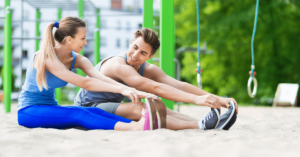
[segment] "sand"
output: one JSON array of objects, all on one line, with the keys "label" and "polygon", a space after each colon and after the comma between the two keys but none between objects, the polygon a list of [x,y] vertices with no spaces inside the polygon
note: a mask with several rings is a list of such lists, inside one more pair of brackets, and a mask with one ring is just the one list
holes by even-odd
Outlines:
[{"label": "sand", "polygon": [[[284,108],[250,107],[240,107],[237,121],[230,131],[216,130],[203,131],[201,130],[188,130],[174,131],[165,129],[152,131],[130,131],[126,132],[118,131],[107,131],[101,130],[85,131],[74,129],[63,130],[38,128],[36,129],[29,129],[18,125],[17,118],[16,105],[12,105],[12,111],[8,114],[4,113],[3,104],[0,104],[0,157],[31,157],[62,156],[83,157],[106,156],[113,157],[117,156],[132,157],[171,157],[208,156],[213,157],[218,156],[222,157],[233,156],[249,157],[256,156],[267,156],[271,157],[278,156],[300,156],[300,108]],[[200,119],[210,110],[206,107],[192,106],[182,106],[180,109],[182,113]]]}]

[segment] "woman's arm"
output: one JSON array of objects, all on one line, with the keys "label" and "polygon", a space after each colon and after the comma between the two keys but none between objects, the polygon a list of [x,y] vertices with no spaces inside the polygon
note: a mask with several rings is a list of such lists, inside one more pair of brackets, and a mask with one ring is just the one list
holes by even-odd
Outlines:
[{"label": "woman's arm", "polygon": [[65,81],[85,89],[89,91],[102,92],[106,92],[119,93],[132,99],[133,103],[137,104],[139,100],[140,99],[145,98],[150,96],[150,97],[154,98],[156,96],[147,93],[130,90],[127,88],[107,83],[103,81],[93,78],[83,77],[72,72],[51,60],[52,59],[47,59],[46,62],[46,70],[47,70],[57,77]]}]

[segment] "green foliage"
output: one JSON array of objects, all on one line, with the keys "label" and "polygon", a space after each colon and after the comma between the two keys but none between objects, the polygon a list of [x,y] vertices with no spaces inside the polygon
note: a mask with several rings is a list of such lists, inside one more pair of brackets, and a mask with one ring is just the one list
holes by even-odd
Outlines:
[{"label": "green foliage", "polygon": [[[253,103],[247,93],[247,83],[249,76],[248,72],[251,70],[251,41],[254,22],[256,0],[246,0],[242,1],[230,0],[225,1],[217,0],[199,0],[200,14],[201,44],[207,42],[208,48],[214,50],[213,55],[201,55],[201,66],[203,70],[202,75],[204,90],[218,95],[225,96],[234,97],[237,101],[245,103]],[[256,77],[258,81],[258,92],[256,98],[274,97],[278,83],[300,83],[299,59],[300,41],[300,2],[293,0],[267,0],[260,1],[256,33],[254,43]],[[197,47],[197,35],[196,0],[184,0],[186,1],[175,0],[176,43],[177,47],[186,46]],[[197,54],[183,54],[181,62],[183,66],[181,73],[182,79],[196,85],[196,73],[195,73],[197,58]]]}]

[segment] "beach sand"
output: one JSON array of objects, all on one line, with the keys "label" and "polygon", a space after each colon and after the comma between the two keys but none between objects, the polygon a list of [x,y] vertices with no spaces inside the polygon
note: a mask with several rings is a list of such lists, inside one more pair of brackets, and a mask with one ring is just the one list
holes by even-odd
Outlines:
[{"label": "beach sand", "polygon": [[[300,108],[278,108],[256,107],[239,107],[239,111],[238,118],[235,124],[229,131],[217,130],[201,131],[203,130],[188,130],[174,131],[165,129],[152,131],[106,131],[102,130],[84,131],[76,129],[63,130],[38,128],[36,129],[29,129],[18,125],[17,120],[16,104],[12,105],[12,109],[11,113],[5,114],[2,102],[0,105],[0,157],[31,157],[62,156],[83,157],[106,156],[113,157],[117,156],[132,157],[186,157],[193,156],[197,157],[202,156],[219,157],[236,156],[244,157],[263,156],[267,156],[271,157],[278,156],[300,156]],[[180,106],[180,112],[201,120],[210,109],[206,107],[192,106]],[[225,113],[226,109],[222,109],[222,113]]]}]

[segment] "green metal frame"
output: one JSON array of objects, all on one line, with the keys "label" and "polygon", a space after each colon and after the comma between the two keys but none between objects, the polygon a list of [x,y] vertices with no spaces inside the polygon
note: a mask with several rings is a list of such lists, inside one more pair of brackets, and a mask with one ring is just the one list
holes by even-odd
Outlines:
[{"label": "green metal frame", "polygon": [[[160,66],[163,71],[169,76],[173,77],[174,79],[175,73],[175,62],[173,61],[175,57],[175,53],[174,49],[175,43],[174,22],[174,0],[161,0],[160,22],[160,40],[161,44],[160,49]],[[173,109],[173,106],[174,102],[169,100],[163,99],[163,101],[168,108]]]},{"label": "green metal frame", "polygon": [[[84,0],[78,0],[78,12],[79,18],[83,19],[84,17],[84,13],[83,15],[84,11]],[[77,74],[81,76],[84,76],[84,72],[82,70],[78,69],[77,70]],[[83,57],[84,55],[84,50],[82,49],[80,53]],[[76,87],[77,91],[78,93],[80,89],[80,87]]]},{"label": "green metal frame", "polygon": [[[143,28],[148,28],[153,29],[153,0],[144,0],[143,9]],[[153,62],[152,58],[146,62],[148,62],[148,63],[152,64]]]},{"label": "green metal frame", "polygon": [[[55,91],[55,97],[59,105],[61,105],[61,88],[56,88]],[[60,8],[58,8],[57,13],[57,19],[58,21],[56,22],[59,22],[61,18],[62,13],[62,9]]]},{"label": "green metal frame", "polygon": [[[36,33],[35,32],[36,35],[34,36],[39,37],[40,37],[40,20],[41,14],[40,9],[36,9],[36,21],[37,19],[36,24],[36,31],[35,29]],[[39,49],[40,40],[38,39],[35,40],[36,44],[35,47],[36,45],[36,53]]]},{"label": "green metal frame", "polygon": [[5,0],[5,15],[4,34],[4,39],[5,37],[4,44],[4,82],[3,86],[4,90],[4,105],[5,111],[6,113],[10,112],[11,108],[10,109],[11,101],[11,94],[12,88],[11,90],[12,81],[11,83],[12,75],[12,65],[11,67],[12,59],[11,39],[12,31],[12,13],[10,7],[10,0]]},{"label": "green metal frame", "polygon": [[96,9],[96,27],[94,33],[94,65],[97,65],[100,61],[100,43],[101,45],[100,40],[100,9],[98,9],[100,8]]}]

